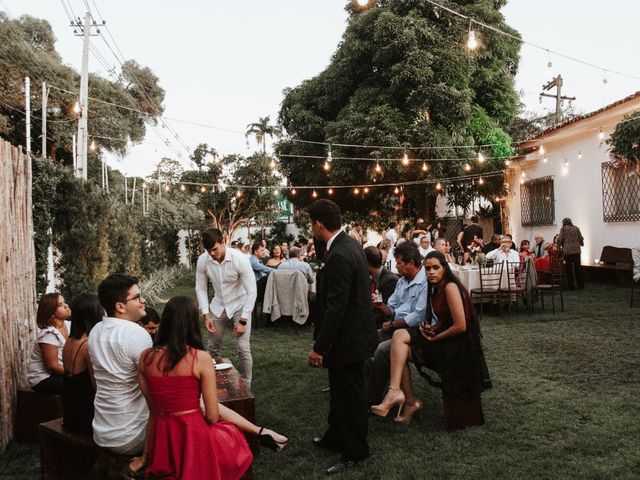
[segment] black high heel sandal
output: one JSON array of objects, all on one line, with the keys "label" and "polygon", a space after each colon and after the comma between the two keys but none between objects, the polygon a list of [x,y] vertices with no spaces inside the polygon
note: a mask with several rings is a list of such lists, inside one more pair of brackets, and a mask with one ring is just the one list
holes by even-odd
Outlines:
[{"label": "black high heel sandal", "polygon": [[276,452],[280,452],[283,449],[288,445],[288,439],[283,442],[277,442],[271,434],[261,434],[266,427],[261,427],[259,433],[258,432],[259,440],[260,444],[264,447],[268,448]]}]

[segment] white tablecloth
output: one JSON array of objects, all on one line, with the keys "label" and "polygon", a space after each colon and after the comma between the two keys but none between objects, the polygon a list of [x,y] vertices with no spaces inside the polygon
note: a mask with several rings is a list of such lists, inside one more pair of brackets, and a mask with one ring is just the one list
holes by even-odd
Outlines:
[{"label": "white tablecloth", "polygon": [[[481,287],[479,267],[474,268],[467,265],[456,270],[452,270],[454,274],[461,282],[469,292],[473,289],[478,289]],[[529,289],[536,284],[536,273],[532,263],[530,263],[528,287]],[[500,282],[500,288],[505,290],[509,288],[506,266],[503,270]],[[511,273],[512,282],[514,282],[513,270]],[[515,287],[512,283],[512,288]]]}]

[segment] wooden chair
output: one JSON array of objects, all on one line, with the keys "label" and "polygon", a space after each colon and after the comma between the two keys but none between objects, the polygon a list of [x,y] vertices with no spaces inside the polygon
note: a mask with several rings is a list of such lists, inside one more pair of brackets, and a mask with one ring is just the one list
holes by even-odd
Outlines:
[{"label": "wooden chair", "polygon": [[475,297],[480,297],[480,317],[483,313],[483,307],[485,300],[497,302],[499,303],[501,299],[501,293],[500,289],[503,271],[503,263],[493,263],[495,264],[482,266],[479,268],[480,280],[480,288],[470,289],[472,303]]},{"label": "wooden chair", "polygon": [[564,312],[563,293],[564,263],[562,257],[557,256],[551,258],[550,271],[548,278],[549,278],[549,283],[545,284],[540,284],[532,288],[540,297],[542,311],[544,311],[544,297],[546,293],[551,295],[553,314],[555,314],[555,292],[559,293],[561,305],[561,311]]},{"label": "wooden chair", "polygon": [[528,286],[529,278],[529,271],[531,267],[531,259],[527,258],[522,262],[503,262],[506,266],[507,288],[501,288],[501,292],[506,298],[507,304],[511,304],[513,296],[515,296],[515,301],[516,311],[518,311],[518,298],[522,296],[523,302],[530,314],[532,310],[532,302],[530,296],[531,291]]}]

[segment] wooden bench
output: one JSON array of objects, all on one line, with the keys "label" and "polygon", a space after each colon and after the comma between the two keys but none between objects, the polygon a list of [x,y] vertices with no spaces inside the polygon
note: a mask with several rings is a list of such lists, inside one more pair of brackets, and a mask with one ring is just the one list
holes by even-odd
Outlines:
[{"label": "wooden bench", "polygon": [[582,266],[585,270],[593,272],[598,271],[607,271],[615,274],[620,285],[631,285],[630,305],[633,306],[633,302],[634,290],[638,282],[633,282],[633,268],[634,264],[631,249],[622,247],[604,246],[598,263],[593,262]]},{"label": "wooden bench", "polygon": [[17,393],[17,408],[14,435],[15,439],[19,441],[38,441],[38,424],[61,416],[63,411],[62,396],[60,395],[37,393],[31,390],[19,390]]},{"label": "wooden bench", "polygon": [[[97,476],[110,478],[116,476],[126,468],[129,457],[118,455],[95,444],[91,435],[76,434],[65,430],[61,418],[39,424],[39,432],[42,478],[46,480],[66,478],[83,478],[93,471]],[[255,424],[255,399],[249,388],[236,369],[232,367],[231,369],[217,371],[217,381],[218,395],[220,403],[235,411]],[[258,455],[260,450],[259,439],[254,435],[245,435],[254,456]],[[252,472],[251,467],[243,478],[252,478]]]}]

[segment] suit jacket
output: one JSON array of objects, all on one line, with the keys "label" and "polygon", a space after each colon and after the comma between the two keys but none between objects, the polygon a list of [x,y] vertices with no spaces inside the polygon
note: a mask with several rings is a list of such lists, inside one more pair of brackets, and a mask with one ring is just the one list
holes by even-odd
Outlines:
[{"label": "suit jacket", "polygon": [[323,365],[328,368],[333,368],[351,364],[370,358],[377,346],[377,334],[371,297],[370,278],[364,251],[359,243],[342,231],[337,235],[325,260],[325,264],[318,278],[316,301],[318,314],[314,334],[315,341],[313,350],[323,356]]}]

